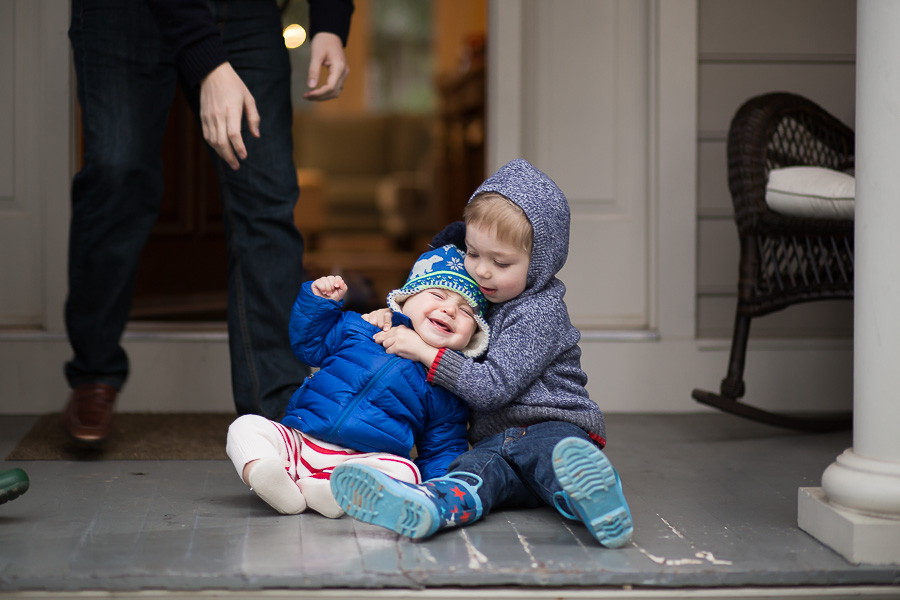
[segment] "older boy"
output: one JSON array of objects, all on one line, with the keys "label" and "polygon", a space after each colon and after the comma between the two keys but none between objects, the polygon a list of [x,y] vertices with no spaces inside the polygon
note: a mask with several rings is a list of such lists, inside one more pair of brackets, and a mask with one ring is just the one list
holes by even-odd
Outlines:
[{"label": "older boy", "polygon": [[492,305],[488,318],[492,332],[489,348],[483,360],[475,360],[444,349],[426,348],[411,330],[395,327],[375,335],[388,351],[429,365],[429,380],[458,394],[471,408],[469,438],[474,447],[450,464],[450,475],[418,485],[405,484],[360,465],[336,468],[331,479],[332,492],[343,509],[352,516],[414,538],[428,537],[444,527],[470,524],[495,508],[553,506],[565,517],[582,521],[601,545],[618,548],[629,542],[634,528],[618,475],[601,450],[606,441],[603,414],[585,390],[587,378],[580,365],[579,331],[571,324],[563,298],[566,287],[555,277],[567,259],[570,215],[565,196],[552,180],[523,159],[506,164],[477,189],[465,211],[466,267]]}]

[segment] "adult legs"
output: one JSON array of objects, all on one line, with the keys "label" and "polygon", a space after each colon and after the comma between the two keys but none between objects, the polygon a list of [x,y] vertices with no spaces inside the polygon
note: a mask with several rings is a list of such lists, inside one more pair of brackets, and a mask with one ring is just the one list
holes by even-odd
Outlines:
[{"label": "adult legs", "polygon": [[[81,401],[82,417],[95,408],[110,418],[115,392],[123,386],[128,374],[128,359],[119,342],[128,318],[140,254],[157,217],[162,193],[162,169],[160,155],[163,134],[177,75],[143,2],[120,2],[108,0],[73,0],[69,35],[73,47],[84,144],[83,166],[73,179],[68,271],[69,287],[65,308],[66,327],[74,356],[65,366],[65,376],[75,392],[68,408]],[[87,432],[94,441],[104,438],[109,419],[94,422],[101,430]],[[75,409],[67,423],[72,434],[80,424]]]},{"label": "adult legs", "polygon": [[128,360],[119,342],[129,314],[140,253],[158,215],[162,192],[161,143],[177,77],[173,66],[162,64],[162,46],[144,3],[91,0],[73,0],[70,36],[73,48],[82,123],[84,148],[83,166],[74,178],[72,188],[72,214],[69,245],[69,288],[65,311],[67,330],[75,354],[64,370],[71,386],[100,382],[120,389],[128,375]]},{"label": "adult legs", "polygon": [[[238,414],[260,414],[275,420],[281,419],[291,395],[309,373],[309,368],[298,361],[291,352],[288,334],[289,314],[304,277],[302,263],[303,241],[293,221],[293,209],[299,194],[292,156],[290,79],[291,69],[281,30],[280,15],[275,2],[215,2],[213,6],[232,65],[255,99],[261,119],[260,138],[251,137],[245,121],[241,133],[249,155],[235,172],[216,155],[213,160],[219,176],[229,250],[228,319],[232,382],[235,404]],[[188,96],[196,112],[200,104],[196,89]]]}]

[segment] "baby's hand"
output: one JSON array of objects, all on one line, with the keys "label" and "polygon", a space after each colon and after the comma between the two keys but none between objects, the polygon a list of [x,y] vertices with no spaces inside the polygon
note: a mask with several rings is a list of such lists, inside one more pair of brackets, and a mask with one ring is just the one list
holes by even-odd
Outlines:
[{"label": "baby's hand", "polygon": [[336,301],[340,301],[346,293],[348,288],[341,276],[337,275],[329,275],[317,279],[312,283],[311,288],[312,292],[317,296]]},{"label": "baby's hand", "polygon": [[361,315],[364,320],[380,329],[385,330],[389,329],[392,324],[392,313],[391,309],[383,308]]}]

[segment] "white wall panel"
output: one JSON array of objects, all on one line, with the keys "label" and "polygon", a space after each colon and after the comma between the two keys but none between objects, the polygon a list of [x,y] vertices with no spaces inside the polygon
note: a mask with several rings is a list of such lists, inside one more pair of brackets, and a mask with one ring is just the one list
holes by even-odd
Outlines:
[{"label": "white wall panel", "polygon": [[[603,211],[616,204],[616,155],[615,148],[617,95],[620,90],[620,82],[616,80],[616,63],[620,53],[621,38],[629,32],[618,30],[616,2],[612,0],[570,0],[569,10],[561,11],[549,1],[527,1],[524,25],[526,44],[525,59],[532,67],[524,75],[525,108],[524,149],[538,166],[552,175],[571,201],[605,205]],[[570,59],[589,51],[591,60],[582,62]]]},{"label": "white wall panel", "polygon": [[33,35],[41,16],[40,3],[23,0],[4,0],[0,5],[0,164],[0,268],[0,325],[36,325],[42,322],[44,308],[43,287],[43,232],[41,228],[42,211],[40,202],[41,155],[37,138],[42,126],[39,105],[41,97],[39,59],[41,55],[40,38]]},{"label": "white wall panel", "polygon": [[[521,135],[521,155],[551,176],[566,194],[573,212],[569,261],[560,275],[569,290],[566,298],[573,321],[582,329],[648,328],[649,324],[648,221],[648,2],[613,0],[568,0],[563,11],[555,1],[533,0],[521,3],[522,70],[520,83]],[[514,155],[496,156],[501,163]],[[498,109],[507,109],[506,103],[499,103]]]}]

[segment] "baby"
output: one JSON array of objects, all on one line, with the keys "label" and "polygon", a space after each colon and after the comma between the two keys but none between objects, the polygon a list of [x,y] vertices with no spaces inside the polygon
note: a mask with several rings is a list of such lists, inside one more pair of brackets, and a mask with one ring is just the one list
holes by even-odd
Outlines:
[{"label": "baby", "polygon": [[[468,448],[466,433],[468,410],[455,394],[427,382],[428,370],[417,362],[389,354],[372,336],[380,330],[356,313],[340,310],[347,287],[341,276],[327,276],[304,284],[293,307],[290,323],[290,338],[293,351],[302,362],[318,368],[294,394],[280,423],[255,415],[240,416],[229,428],[226,450],[241,478],[261,498],[282,514],[298,514],[308,507],[332,519],[343,515],[330,490],[329,477],[335,466],[346,463],[366,465],[399,480],[417,483],[446,474],[448,465]],[[405,284],[387,296],[394,324],[413,328],[426,343],[436,348],[454,350],[475,358],[486,350],[490,331],[483,317],[487,301],[464,267],[465,254],[452,244],[424,253],[415,264]],[[413,445],[417,450],[417,459],[409,460]]]}]

